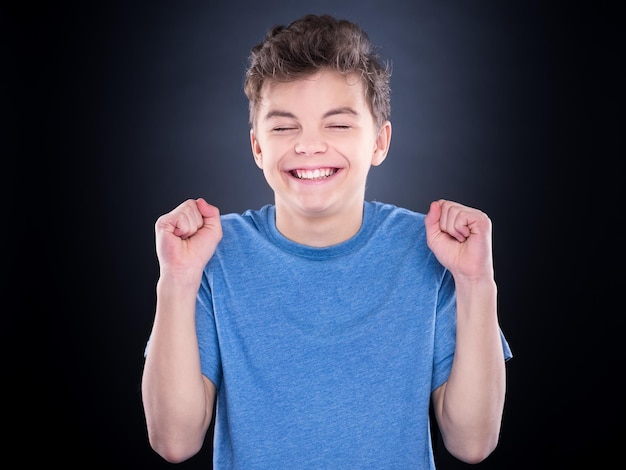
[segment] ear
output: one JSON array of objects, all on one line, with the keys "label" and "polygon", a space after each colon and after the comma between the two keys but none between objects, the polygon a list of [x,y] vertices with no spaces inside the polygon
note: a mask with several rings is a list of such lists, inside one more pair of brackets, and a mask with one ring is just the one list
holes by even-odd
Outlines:
[{"label": "ear", "polygon": [[372,157],[371,163],[373,166],[377,166],[381,164],[385,159],[387,155],[389,149],[392,131],[392,127],[390,121],[385,121],[385,122],[379,131],[375,142],[374,151]]},{"label": "ear", "polygon": [[258,141],[255,136],[254,129],[250,129],[250,139],[251,147],[255,162],[257,166],[261,169],[263,169],[262,158],[262,153],[260,145]]}]

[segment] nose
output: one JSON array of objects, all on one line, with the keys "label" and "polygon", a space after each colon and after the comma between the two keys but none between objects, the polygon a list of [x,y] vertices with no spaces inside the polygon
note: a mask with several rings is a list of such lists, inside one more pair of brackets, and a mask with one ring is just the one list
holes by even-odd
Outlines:
[{"label": "nose", "polygon": [[324,139],[318,132],[310,131],[304,131],[300,133],[295,145],[295,151],[297,154],[305,156],[318,154],[326,152],[328,147]]}]

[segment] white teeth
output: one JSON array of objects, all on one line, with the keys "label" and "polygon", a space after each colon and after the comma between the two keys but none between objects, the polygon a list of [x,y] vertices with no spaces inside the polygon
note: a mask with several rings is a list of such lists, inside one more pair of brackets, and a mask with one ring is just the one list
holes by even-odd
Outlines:
[{"label": "white teeth", "polygon": [[297,178],[302,179],[316,179],[325,178],[335,173],[335,169],[331,168],[323,168],[319,169],[311,170],[306,170],[298,169],[293,172]]}]

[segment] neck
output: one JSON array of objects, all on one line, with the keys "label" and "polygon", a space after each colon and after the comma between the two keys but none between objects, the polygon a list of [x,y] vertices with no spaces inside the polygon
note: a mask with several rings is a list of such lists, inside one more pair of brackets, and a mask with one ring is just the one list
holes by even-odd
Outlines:
[{"label": "neck", "polygon": [[363,218],[363,200],[358,206],[335,213],[304,214],[300,212],[292,212],[289,208],[276,205],[276,224],[278,231],[287,238],[297,243],[317,247],[324,247],[338,244],[351,238],[360,230]]}]

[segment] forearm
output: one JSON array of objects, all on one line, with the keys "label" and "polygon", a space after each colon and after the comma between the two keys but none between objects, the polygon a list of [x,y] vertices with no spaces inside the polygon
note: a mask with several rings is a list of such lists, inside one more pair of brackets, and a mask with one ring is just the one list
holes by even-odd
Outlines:
[{"label": "forearm", "polygon": [[157,287],[157,303],[155,319],[145,363],[142,384],[143,401],[150,442],[153,448],[167,460],[176,461],[184,460],[197,452],[202,444],[211,419],[212,407],[212,391],[205,390],[205,384],[202,378],[195,325],[195,297],[197,290],[192,287],[178,285],[161,279]]},{"label": "forearm", "polygon": [[444,389],[444,396],[439,402],[440,409],[438,414],[439,424],[446,446],[451,453],[458,456],[464,460],[479,461],[486,457],[495,447],[498,441],[505,396],[505,368],[503,351],[497,315],[497,288],[493,279],[483,281],[457,283],[457,342],[451,374]]}]

